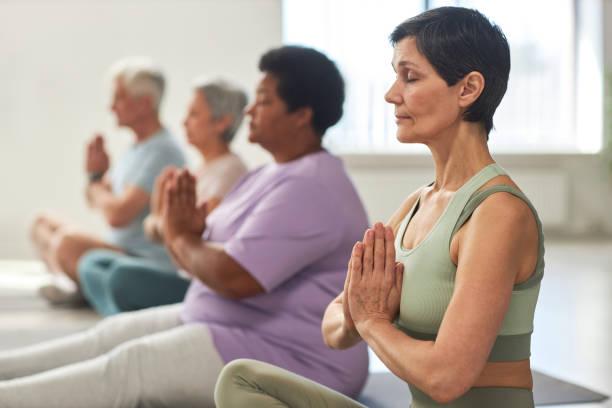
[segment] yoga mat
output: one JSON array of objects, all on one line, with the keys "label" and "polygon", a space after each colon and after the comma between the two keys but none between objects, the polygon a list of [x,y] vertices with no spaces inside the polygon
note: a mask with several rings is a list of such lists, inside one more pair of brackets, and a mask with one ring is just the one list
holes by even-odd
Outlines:
[{"label": "yoga mat", "polygon": [[[534,383],[534,399],[537,406],[599,402],[605,400],[608,396],[545,374],[537,371],[533,371]],[[390,373],[371,373],[359,401],[370,408],[408,408],[411,400],[408,387],[404,382]]]}]

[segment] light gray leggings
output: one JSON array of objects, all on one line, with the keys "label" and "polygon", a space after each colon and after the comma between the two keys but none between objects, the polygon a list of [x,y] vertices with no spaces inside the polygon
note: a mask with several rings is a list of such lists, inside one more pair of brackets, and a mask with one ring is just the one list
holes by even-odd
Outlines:
[{"label": "light gray leggings", "polygon": [[0,408],[79,408],[214,407],[213,394],[216,380],[223,367],[223,363],[212,341],[208,328],[200,324],[183,325],[179,318],[181,305],[171,305],[122,314],[104,320],[88,331],[37,345],[0,353]]}]

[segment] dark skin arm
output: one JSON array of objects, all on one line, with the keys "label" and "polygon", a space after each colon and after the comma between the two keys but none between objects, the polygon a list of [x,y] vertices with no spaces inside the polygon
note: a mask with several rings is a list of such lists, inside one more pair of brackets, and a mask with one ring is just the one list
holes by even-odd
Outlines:
[{"label": "dark skin arm", "polygon": [[196,207],[195,179],[187,170],[181,170],[174,173],[171,181],[165,186],[162,222],[166,244],[176,263],[186,271],[219,294],[231,299],[241,299],[254,296],[265,292],[264,288],[258,282],[247,270],[226,253],[222,245],[202,240],[201,236],[205,228],[206,210],[206,205]]}]

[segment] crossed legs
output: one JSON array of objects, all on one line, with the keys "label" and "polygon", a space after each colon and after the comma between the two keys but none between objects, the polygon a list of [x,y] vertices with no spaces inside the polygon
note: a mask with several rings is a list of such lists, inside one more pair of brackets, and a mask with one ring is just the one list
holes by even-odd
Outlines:
[{"label": "crossed legs", "polygon": [[80,258],[84,253],[92,249],[107,249],[123,253],[124,252],[121,248],[111,245],[92,235],[79,231],[67,223],[52,215],[47,213],[42,213],[36,217],[31,227],[30,236],[36,250],[40,257],[51,271],[56,272],[63,273],[73,281],[78,282],[77,264]]}]

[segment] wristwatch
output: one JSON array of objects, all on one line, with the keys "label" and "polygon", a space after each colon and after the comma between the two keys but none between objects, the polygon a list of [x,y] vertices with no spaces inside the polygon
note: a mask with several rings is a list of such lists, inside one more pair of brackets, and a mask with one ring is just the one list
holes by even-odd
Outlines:
[{"label": "wristwatch", "polygon": [[101,181],[104,176],[105,172],[90,172],[89,174],[88,172],[88,177],[89,183],[93,183]]}]

